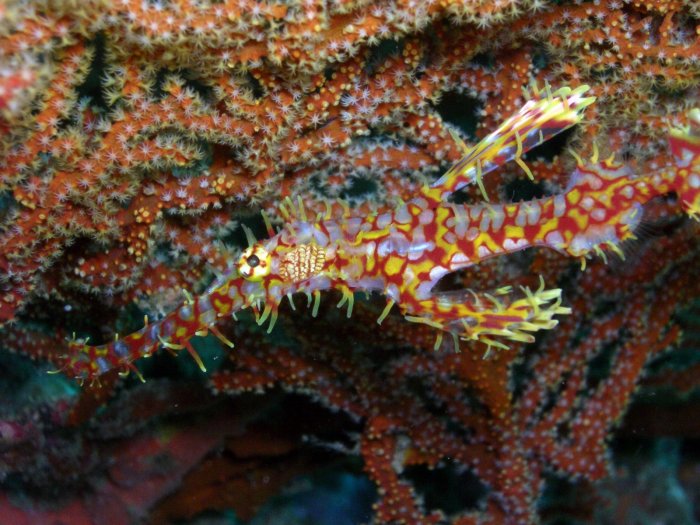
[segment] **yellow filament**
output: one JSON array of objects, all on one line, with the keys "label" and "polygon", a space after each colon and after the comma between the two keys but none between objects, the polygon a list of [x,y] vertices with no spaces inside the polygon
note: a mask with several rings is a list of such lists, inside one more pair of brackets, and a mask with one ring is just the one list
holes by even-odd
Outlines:
[{"label": "yellow filament", "polygon": [[158,338],[161,343],[166,349],[171,350],[181,350],[185,348],[185,346],[184,345],[172,343],[162,338],[162,336],[158,335]]},{"label": "yellow filament", "polygon": [[275,231],[266,212],[263,210],[261,210],[261,214],[268,234],[270,237],[274,236],[276,232]]},{"label": "yellow filament", "polygon": [[461,353],[461,350],[459,344],[459,338],[456,332],[450,332],[453,340],[454,348],[454,352],[457,353]]},{"label": "yellow filament", "polygon": [[348,303],[347,312],[347,318],[351,317],[354,304],[354,295],[351,291],[347,290],[343,290],[343,295],[341,299],[338,303],[336,308],[341,308],[346,302]]},{"label": "yellow filament", "polygon": [[527,175],[530,180],[534,180],[534,176],[527,164],[519,157],[515,159],[516,163],[525,171]]},{"label": "yellow filament", "polygon": [[299,214],[299,217],[303,220],[301,221],[307,222],[307,217],[301,196],[297,196],[297,202]]},{"label": "yellow filament", "polygon": [[578,166],[582,166],[584,165],[584,161],[582,159],[574,150],[568,149],[568,152],[574,157],[576,161]]},{"label": "yellow filament", "polygon": [[190,355],[203,373],[207,373],[206,367],[205,367],[201,358],[188,341],[184,345]]},{"label": "yellow filament", "polygon": [[436,351],[439,349],[442,343],[443,339],[443,333],[442,331],[438,331],[435,343],[434,344],[433,350]]},{"label": "yellow filament", "polygon": [[596,245],[594,248],[595,253],[600,256],[603,260],[606,265],[608,262],[606,254],[603,252],[599,245]]},{"label": "yellow filament", "polygon": [[211,326],[209,329],[221,342],[230,348],[234,348],[234,343],[231,341],[222,333],[214,326]]},{"label": "yellow filament", "polygon": [[624,253],[614,242],[610,241],[606,244],[620,257],[620,259],[624,261],[625,257]]},{"label": "yellow filament", "polygon": [[457,145],[462,152],[464,156],[471,154],[471,150],[457,133],[452,129],[448,127],[448,131],[451,137]]},{"label": "yellow filament", "polygon": [[388,315],[391,309],[394,305],[395,301],[390,299],[387,303],[384,309],[381,313],[377,320],[377,324],[381,325],[383,321]]},{"label": "yellow filament", "polygon": [[241,225],[245,233],[245,234],[248,244],[249,247],[252,247],[257,241],[254,234],[251,229],[244,224]]},{"label": "yellow filament", "polygon": [[278,317],[278,313],[277,309],[274,309],[271,315],[270,319],[270,323],[268,328],[267,331],[268,334],[271,333],[277,321]]},{"label": "yellow filament", "polygon": [[296,209],[292,200],[288,195],[287,197],[285,197],[284,201],[289,209],[290,210],[290,214],[294,216],[294,218],[298,218],[297,210]]},{"label": "yellow filament", "polygon": [[433,320],[417,316],[405,315],[404,318],[410,322],[425,324],[441,330],[443,329],[443,325]]},{"label": "yellow filament", "polygon": [[312,311],[312,317],[316,317],[317,316],[320,304],[320,300],[321,296],[320,291],[317,290],[313,292],[314,299],[314,303]]},{"label": "yellow filament", "polygon": [[591,157],[591,162],[593,163],[597,163],[599,158],[599,152],[596,141],[592,145],[592,147],[593,151]]},{"label": "yellow filament", "polygon": [[[547,100],[552,101],[553,99],[553,95],[551,91],[551,87],[549,83],[545,79],[544,88],[546,95]],[[566,98],[565,96],[562,98]]]},{"label": "yellow filament", "polygon": [[503,303],[502,303],[492,295],[487,293],[482,294],[493,303],[496,308],[498,312],[500,312],[504,311],[504,307]]},{"label": "yellow filament", "polygon": [[261,326],[264,322],[272,312],[272,308],[270,305],[266,304],[263,311],[261,316],[257,319],[257,324]]},{"label": "yellow filament", "polygon": [[128,374],[129,370],[133,372],[142,383],[146,382],[143,376],[140,372],[136,366],[129,362],[127,371],[126,372]]},{"label": "yellow filament", "polygon": [[482,169],[481,160],[477,158],[476,165],[476,174],[475,178],[480,191],[487,202],[489,201],[489,199],[483,183],[483,173]]},{"label": "yellow filament", "polygon": [[520,136],[517,131],[514,131],[514,134],[516,142],[517,147],[516,149],[515,158],[520,158],[522,155],[523,151],[523,147],[522,140]]},{"label": "yellow filament", "polygon": [[279,203],[278,208],[283,217],[286,221],[290,221],[291,220],[291,216],[289,212],[284,205],[284,202],[280,202],[282,203]]}]

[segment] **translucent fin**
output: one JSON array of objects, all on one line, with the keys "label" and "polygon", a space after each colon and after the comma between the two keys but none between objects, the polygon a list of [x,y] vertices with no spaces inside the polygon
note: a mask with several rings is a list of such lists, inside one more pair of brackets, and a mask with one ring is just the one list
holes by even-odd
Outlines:
[{"label": "translucent fin", "polygon": [[594,101],[595,97],[582,97],[589,87],[584,85],[573,89],[565,86],[551,94],[547,88],[543,97],[526,103],[519,112],[508,119],[498,128],[470,149],[457,137],[456,141],[459,148],[465,153],[463,158],[451,167],[440,179],[422,190],[423,196],[434,202],[444,202],[451,194],[465,186],[477,182],[484,193],[481,178],[487,173],[515,158],[528,175],[533,176],[522,160],[522,155],[533,148],[581,121],[584,109]]},{"label": "translucent fin", "polygon": [[534,332],[553,328],[558,324],[555,315],[565,315],[571,312],[569,308],[561,306],[561,289],[546,289],[541,279],[539,288],[535,290],[523,287],[518,295],[515,290],[503,288],[490,293],[465,290],[436,294],[433,298],[419,302],[420,311],[415,311],[405,317],[408,321],[425,324],[457,336],[461,339],[481,341],[494,348],[508,348],[501,340],[528,343],[534,342]]}]

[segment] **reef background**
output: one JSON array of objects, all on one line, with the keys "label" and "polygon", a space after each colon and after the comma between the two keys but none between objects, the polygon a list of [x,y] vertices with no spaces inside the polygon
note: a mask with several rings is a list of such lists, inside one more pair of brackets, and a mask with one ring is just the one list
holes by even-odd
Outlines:
[{"label": "reef background", "polygon": [[[212,336],[194,342],[210,373],[202,374],[187,356],[158,355],[137,364],[146,382],[112,373],[83,386],[64,374],[46,374],[61,365],[71,334],[101,342],[141,327],[145,313],[154,321],[183,302],[183,289],[196,293],[235,260],[244,244],[241,222],[261,233],[260,208],[279,221],[276,206],[286,197],[301,198],[308,210],[323,210],[327,200],[343,198],[359,211],[394,205],[460,158],[450,130],[472,144],[524,104],[530,86],[590,85],[597,102],[586,110],[586,122],[527,156],[534,183],[515,165],[491,174],[485,181],[488,194],[504,202],[561,193],[576,161],[598,151],[645,173],[672,163],[666,140],[670,126],[690,126],[688,110],[700,104],[700,11],[694,1],[549,2],[540,0],[206,2],[168,1],[57,1],[5,2],[0,7],[0,244],[0,524],[262,523],[696,523],[700,518],[699,379],[700,301],[698,224],[679,213],[672,195],[646,205],[637,241],[623,245],[626,261],[589,260],[583,272],[579,262],[547,250],[529,250],[475,267],[444,283],[445,288],[494,289],[504,285],[537,287],[539,276],[560,287],[573,312],[553,331],[484,358],[484,345],[463,343],[458,354],[447,341],[434,351],[435,331],[390,315],[379,328],[375,321],[383,306],[374,298],[360,299],[351,320],[334,307],[338,297],[326,296],[316,320],[304,308],[282,309],[277,329],[269,336],[248,315],[220,326],[237,347],[231,352]],[[478,202],[482,195],[470,189],[459,198]]]}]

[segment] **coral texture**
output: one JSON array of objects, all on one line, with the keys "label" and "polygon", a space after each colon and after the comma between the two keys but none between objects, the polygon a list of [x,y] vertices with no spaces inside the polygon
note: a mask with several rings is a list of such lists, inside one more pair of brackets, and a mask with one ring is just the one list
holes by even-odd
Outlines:
[{"label": "coral texture", "polygon": [[[247,520],[291,479],[326,467],[364,474],[377,487],[370,521],[377,523],[534,523],[556,512],[593,520],[594,504],[577,501],[577,510],[547,507],[546,494],[556,478],[597,493],[600,479],[613,479],[610,443],[635,393],[670,391],[680,399],[698,386],[697,361],[689,352],[697,333],[700,189],[700,93],[700,11],[691,0],[559,2],[537,0],[349,1],[342,0],[104,1],[8,1],[0,7],[0,340],[4,371],[0,386],[7,402],[0,412],[0,515],[37,524],[72,516],[75,523],[169,522],[229,508]],[[447,497],[430,494],[436,471],[451,476]],[[193,356],[201,371],[159,349]]]}]

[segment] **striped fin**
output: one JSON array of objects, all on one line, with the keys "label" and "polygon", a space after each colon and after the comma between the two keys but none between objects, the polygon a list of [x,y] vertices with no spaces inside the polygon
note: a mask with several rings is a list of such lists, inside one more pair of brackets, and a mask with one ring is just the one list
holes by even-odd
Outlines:
[{"label": "striped fin", "polygon": [[477,144],[470,148],[457,136],[455,140],[464,153],[464,157],[451,167],[443,176],[428,187],[423,187],[422,195],[435,203],[444,202],[451,194],[469,184],[476,182],[486,197],[481,179],[485,174],[514,159],[531,176],[530,172],[522,159],[523,154],[581,121],[583,110],[593,102],[595,97],[583,97],[589,87],[585,85],[572,89],[564,86],[552,94],[546,86],[544,97],[528,101],[519,112],[509,118],[495,130]]}]

